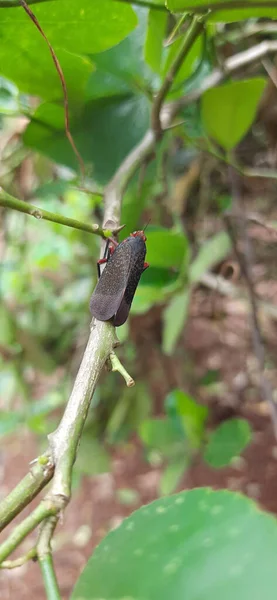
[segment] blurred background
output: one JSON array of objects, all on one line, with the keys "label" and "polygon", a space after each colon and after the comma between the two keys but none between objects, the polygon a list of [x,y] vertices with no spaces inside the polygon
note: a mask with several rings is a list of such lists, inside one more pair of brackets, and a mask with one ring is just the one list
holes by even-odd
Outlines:
[{"label": "blurred background", "polygon": [[[260,394],[260,378],[252,346],[247,295],[243,277],[224,224],[225,210],[232,207],[230,169],[223,154],[209,140],[204,105],[195,101],[180,113],[180,122],[168,132],[152,156],[142,164],[124,194],[121,221],[126,225],[119,239],[147,224],[147,257],[150,267],[142,276],[127,323],[118,330],[118,356],[137,384],[129,390],[118,373],[103,372],[91,404],[74,471],[73,498],[55,538],[57,572],[65,598],[94,546],[131,511],[161,495],[182,489],[206,485],[242,491],[272,512],[277,512],[277,449],[269,409]],[[104,186],[149,127],[152,97],[177,53],[180,37],[166,49],[161,45],[173,28],[175,20],[166,13],[160,24],[160,52],[154,51],[157,36],[148,9],[136,9],[138,24],[96,49],[86,46],[69,61],[70,47],[59,51],[69,91],[72,134],[86,166],[86,181],[81,186],[76,161],[64,133],[60,84],[43,42],[35,36],[29,51],[38,63],[32,61],[6,62],[3,44],[0,72],[0,185],[13,196],[47,210],[88,223],[102,223]],[[96,263],[100,253],[100,237],[0,207],[0,442],[0,499],[25,475],[30,461],[47,448],[47,435],[56,428],[70,393],[86,345],[90,323],[89,300],[97,279]],[[277,215],[276,200],[277,72],[273,56],[269,63],[251,65],[232,80],[242,82],[250,76],[260,81],[251,127],[242,131],[235,155],[241,166],[240,188],[248,218],[247,229],[254,257],[253,279],[259,303],[262,332],[266,349],[266,375],[276,389],[277,307],[276,257]],[[196,41],[176,79],[168,100],[175,100],[200,86],[204,79],[229,56],[265,40],[277,39],[276,22],[254,18],[242,22],[211,24],[207,34]],[[43,597],[37,565],[30,564],[0,575],[4,599]],[[18,49],[33,35],[32,23],[27,22],[17,33]],[[11,35],[20,9],[14,9],[12,21],[6,23],[5,35]],[[215,106],[215,112],[224,114],[224,104]],[[36,10],[43,23],[43,5]],[[122,3],[120,10],[133,10]]]}]

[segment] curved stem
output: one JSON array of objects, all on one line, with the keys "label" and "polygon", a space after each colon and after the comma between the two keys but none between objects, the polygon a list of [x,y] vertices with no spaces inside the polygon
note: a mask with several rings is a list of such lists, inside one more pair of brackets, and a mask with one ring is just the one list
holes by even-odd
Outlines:
[{"label": "curved stem", "polygon": [[161,138],[162,132],[162,128],[160,115],[163,104],[177,74],[183,63],[186,56],[197,38],[203,30],[203,25],[208,16],[209,15],[195,16],[192,21],[191,24],[186,33],[181,47],[175,59],[166,75],[161,87],[154,101],[152,113],[152,127],[157,139]]},{"label": "curved stem", "polygon": [[84,223],[77,220],[53,213],[18,199],[5,192],[0,186],[0,206],[7,207],[14,210],[28,214],[38,219],[46,220],[52,222],[98,235],[105,239],[112,235],[112,231],[103,229],[97,224]]},{"label": "curved stem", "polygon": [[56,515],[57,510],[56,506],[49,501],[43,500],[26,519],[16,526],[10,535],[5,542],[1,545],[0,550],[0,564],[12,553],[28,534],[32,531],[46,518],[52,515]]}]

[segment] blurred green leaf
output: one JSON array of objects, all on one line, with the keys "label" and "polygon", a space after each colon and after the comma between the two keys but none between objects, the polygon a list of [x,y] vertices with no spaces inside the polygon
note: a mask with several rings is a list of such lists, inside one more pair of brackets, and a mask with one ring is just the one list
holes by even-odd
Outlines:
[{"label": "blurred green leaf", "polygon": [[189,441],[192,448],[199,448],[203,440],[205,425],[208,414],[208,409],[206,406],[198,404],[192,397],[180,390],[175,390],[168,396],[174,395],[180,417],[181,418],[185,434]]},{"label": "blurred green leaf", "polygon": [[184,455],[177,458],[173,461],[170,461],[163,471],[161,476],[159,488],[162,495],[166,495],[171,494],[175,490],[184,474],[189,465],[189,457]]},{"label": "blurred green leaf", "polygon": [[183,434],[176,425],[174,421],[168,418],[161,419],[148,419],[141,423],[139,430],[140,437],[143,443],[149,447],[159,451],[164,456],[168,458],[175,456],[182,450],[185,451],[184,442],[185,438]]},{"label": "blurred green leaf", "polygon": [[204,460],[210,465],[215,468],[220,468],[229,465],[233,458],[239,455],[244,450],[251,440],[251,428],[247,420],[235,418],[234,419],[230,419],[220,424],[215,431],[211,434],[204,453]]},{"label": "blurred green leaf", "polygon": [[224,232],[219,232],[205,242],[201,247],[196,257],[191,264],[189,272],[189,279],[192,283],[198,281],[205,272],[223,260],[227,256],[231,249],[231,243],[228,235]]},{"label": "blurred green leaf", "polygon": [[202,97],[201,104],[201,110],[202,120],[207,133],[222,146],[225,150],[229,151],[235,147],[242,139],[254,121],[259,101],[266,85],[266,79],[257,78],[230,82],[218,87],[206,91]]},{"label": "blurred green leaf", "polygon": [[160,499],[136,511],[117,528],[105,537],[93,553],[75,586],[70,600],[128,599],[143,600],[251,600],[273,600],[277,583],[276,557],[277,549],[277,526],[275,517],[260,511],[253,502],[239,494],[226,491],[213,491],[204,487]]},{"label": "blurred green leaf", "polygon": [[109,50],[91,56],[97,72],[92,73],[89,79],[87,89],[87,99],[96,99],[114,96],[114,97],[125,96],[129,94],[145,93],[148,86],[153,83],[153,73],[144,61],[144,49],[148,10],[141,7],[134,7],[138,18],[138,26],[124,40]]},{"label": "blurred green leaf", "polygon": [[[78,103],[84,94],[87,80],[92,68],[91,60],[85,55],[96,52],[100,52],[120,42],[136,25],[137,20],[134,11],[130,6],[107,0],[102,0],[100,4],[89,0],[59,0],[59,2],[33,4],[32,9],[45,33],[55,50],[63,70],[70,99]],[[47,45],[30,18],[21,7],[1,9],[0,34],[1,39],[0,58],[0,73],[16,83],[23,92],[40,96],[46,99],[55,99],[62,98],[62,86],[53,64],[52,58]]]},{"label": "blurred green leaf", "polygon": [[163,42],[166,31],[167,19],[167,12],[160,12],[156,10],[150,9],[148,18],[147,33],[144,52],[145,60],[150,66],[155,73],[160,73],[161,62],[163,49]]},{"label": "blurred green leaf", "polygon": [[188,289],[174,296],[165,309],[163,315],[163,323],[162,346],[163,352],[167,355],[173,354],[176,344],[184,326],[188,313],[190,298],[190,292]]},{"label": "blurred green leaf", "polygon": [[171,230],[160,229],[147,232],[147,252],[146,259],[150,264],[152,266],[166,268],[173,267],[180,268],[189,249],[187,239],[184,234]]},{"label": "blurred green leaf", "polygon": [[[135,96],[130,94],[121,98],[113,98],[102,101],[92,101],[85,106],[79,116],[72,121],[72,133],[76,145],[85,163],[92,167],[95,180],[103,185],[109,180],[128,153],[142,138],[148,126],[150,109],[147,99],[143,96]],[[76,158],[63,130],[58,130],[56,122],[48,123],[49,113],[47,104],[43,104],[37,109],[40,113],[40,119],[37,123],[36,111],[23,136],[23,140],[26,146],[39,151],[59,163],[74,169],[78,169]]]}]

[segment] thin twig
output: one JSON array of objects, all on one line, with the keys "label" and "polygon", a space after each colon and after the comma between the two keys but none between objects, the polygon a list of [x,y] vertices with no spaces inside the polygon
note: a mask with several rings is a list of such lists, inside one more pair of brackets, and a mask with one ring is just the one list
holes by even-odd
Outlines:
[{"label": "thin twig", "polygon": [[37,556],[43,577],[46,593],[48,600],[61,600],[61,597],[55,572],[52,556],[51,542],[58,520],[58,515],[53,517],[49,517],[42,525],[42,528],[39,537],[36,549],[37,551]]},{"label": "thin twig", "polygon": [[[236,216],[240,213],[240,219],[236,219],[236,234],[232,222],[232,214],[226,213],[224,217],[226,228],[231,240],[235,254],[246,284],[250,306],[250,322],[253,347],[259,372],[260,390],[262,399],[269,405],[274,434],[277,441],[277,407],[274,401],[271,384],[265,373],[265,351],[259,319],[259,308],[252,276],[253,260],[253,254],[252,247],[247,230],[247,224],[241,192],[241,182],[238,174],[230,167],[229,172],[232,191],[233,204]],[[239,251],[238,241],[243,242],[243,250]]]},{"label": "thin twig", "polygon": [[65,130],[66,136],[71,146],[79,164],[83,180],[85,177],[85,168],[83,160],[75,144],[74,140],[70,131],[69,118],[69,108],[68,95],[66,83],[64,75],[62,68],[53,48],[41,26],[39,23],[37,18],[28,5],[25,0],[20,0],[20,4],[35,25],[38,30],[44,39],[48,47],[52,57],[59,78],[61,82],[63,92],[64,104],[64,110]]},{"label": "thin twig", "polygon": [[33,548],[25,554],[14,560],[10,560],[4,561],[0,564],[0,568],[3,569],[12,569],[21,566],[30,560],[34,560],[37,556],[37,552],[36,548]]},{"label": "thin twig", "polygon": [[54,465],[49,456],[43,455],[37,459],[36,463],[31,468],[29,472],[6,498],[4,498],[0,505],[0,532],[14,519],[16,515],[20,513],[37,495],[52,478],[54,471]]},{"label": "thin twig", "polygon": [[25,538],[31,532],[46,518],[57,513],[57,506],[48,500],[43,500],[34,510],[30,515],[23,520],[20,524],[16,526],[12,532],[5,541],[1,544],[0,549],[0,563],[2,563]]},{"label": "thin twig", "polygon": [[0,206],[6,207],[32,216],[36,218],[53,222],[66,226],[91,233],[95,234],[105,239],[113,234],[113,229],[103,229],[97,224],[84,223],[75,219],[69,218],[59,214],[50,212],[41,208],[18,199],[9,194],[0,187]]},{"label": "thin twig", "polygon": [[132,387],[136,384],[134,380],[129,374],[124,367],[116,355],[113,351],[110,355],[110,360],[113,372],[117,371],[121,374],[124,379],[126,383],[127,387]]},{"label": "thin twig", "polygon": [[152,128],[158,141],[162,135],[162,128],[160,115],[165,99],[184,60],[195,41],[203,30],[204,23],[207,18],[207,14],[206,16],[195,16],[192,21],[185,35],[182,45],[169,70],[166,75],[161,87],[155,98],[152,110]]}]

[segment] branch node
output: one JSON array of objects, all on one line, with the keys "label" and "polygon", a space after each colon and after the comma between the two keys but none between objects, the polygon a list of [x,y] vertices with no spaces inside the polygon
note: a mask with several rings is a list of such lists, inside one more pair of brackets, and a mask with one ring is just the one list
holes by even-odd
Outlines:
[{"label": "branch node", "polygon": [[126,383],[127,387],[132,387],[136,384],[135,383],[134,379],[130,376],[120,361],[114,352],[112,352],[109,357],[111,364],[112,370],[113,372],[117,371],[121,374],[124,379]]}]

